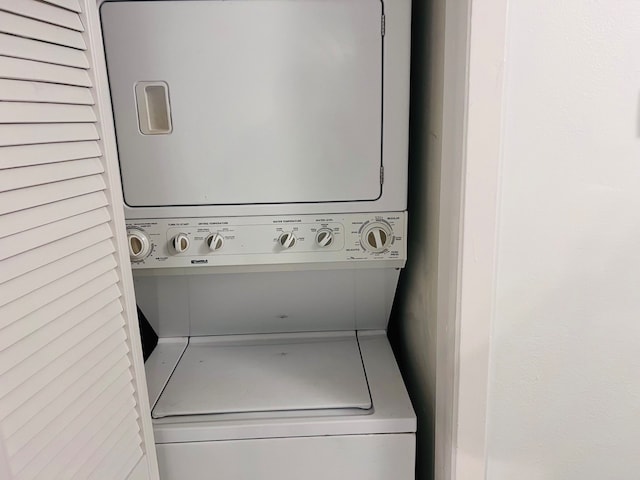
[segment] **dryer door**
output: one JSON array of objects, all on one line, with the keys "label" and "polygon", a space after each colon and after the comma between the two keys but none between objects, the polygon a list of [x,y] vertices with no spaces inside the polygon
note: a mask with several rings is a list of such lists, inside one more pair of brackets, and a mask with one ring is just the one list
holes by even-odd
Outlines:
[{"label": "dryer door", "polygon": [[133,206],[265,204],[374,200],[381,195],[382,63],[382,3],[378,0],[325,0],[179,1],[105,2],[101,11],[126,204]]}]

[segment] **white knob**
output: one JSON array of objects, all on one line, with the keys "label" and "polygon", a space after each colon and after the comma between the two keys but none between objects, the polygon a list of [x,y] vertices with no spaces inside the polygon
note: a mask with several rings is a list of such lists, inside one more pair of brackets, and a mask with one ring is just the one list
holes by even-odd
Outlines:
[{"label": "white knob", "polygon": [[390,245],[393,240],[393,233],[389,227],[385,224],[376,222],[377,223],[370,224],[363,232],[361,236],[361,245],[367,250],[376,253],[382,252]]},{"label": "white knob", "polygon": [[127,232],[127,239],[130,258],[133,261],[140,261],[147,257],[151,251],[152,245],[147,235],[143,231],[136,229],[129,229]]},{"label": "white knob", "polygon": [[173,237],[171,243],[173,248],[175,252],[180,253],[185,252],[189,248],[190,244],[189,237],[184,233],[180,233]]},{"label": "white knob", "polygon": [[224,244],[224,240],[223,236],[217,233],[213,233],[208,235],[205,240],[208,248],[212,251],[220,250]]},{"label": "white knob", "polygon": [[287,249],[291,248],[295,245],[296,241],[296,239],[295,235],[291,232],[286,232],[281,234],[278,240],[278,243],[283,247],[281,248]]},{"label": "white knob", "polygon": [[326,247],[332,244],[334,237],[333,231],[329,229],[322,229],[317,232],[316,237],[316,244],[320,247]]}]

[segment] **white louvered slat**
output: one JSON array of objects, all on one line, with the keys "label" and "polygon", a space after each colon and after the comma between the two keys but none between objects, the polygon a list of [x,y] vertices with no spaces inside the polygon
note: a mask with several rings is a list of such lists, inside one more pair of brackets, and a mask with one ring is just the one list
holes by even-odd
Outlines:
[{"label": "white louvered slat", "polygon": [[0,223],[0,239],[4,237],[18,233],[69,217],[83,213],[108,205],[108,201],[103,192],[95,192],[89,194],[70,198],[7,214],[4,219],[5,223]]},{"label": "white louvered slat", "polygon": [[143,369],[130,273],[126,267],[126,243],[113,126],[109,118],[108,87],[95,0],[0,0],[0,477],[12,480],[91,478],[123,480],[135,469],[138,476],[142,464],[152,480],[157,478],[149,409],[143,378],[136,374]]},{"label": "white louvered slat", "polygon": [[[137,465],[142,457],[143,453],[139,439],[138,435],[138,448],[130,455],[128,459],[123,462],[119,461],[118,463],[113,462],[110,466],[110,470],[105,473],[110,476],[107,478],[127,478],[130,473]],[[100,480],[100,477],[92,475],[93,479]]]},{"label": "white louvered slat", "polygon": [[50,184],[44,184],[22,189],[0,192],[0,215],[16,212],[29,208],[90,193],[101,191],[105,189],[105,184],[102,176],[98,175],[93,175],[84,177],[61,181]]},{"label": "white louvered slat", "polygon": [[106,222],[110,219],[108,212],[104,207],[95,211],[88,212],[41,226],[26,232],[23,232],[0,239],[0,259],[7,258],[56,240],[63,238]]},{"label": "white louvered slat", "polygon": [[[39,473],[45,473],[51,478],[69,478],[73,473],[65,470],[71,464],[77,463],[77,459],[87,458],[96,447],[95,440],[100,432],[110,432],[109,426],[118,425],[129,415],[135,404],[132,397],[133,389],[129,383],[124,388],[117,392],[111,390],[89,405],[72,420],[66,424],[55,440],[49,443],[38,455],[38,462],[30,461],[20,473],[21,478],[29,479],[34,478]],[[22,459],[15,455],[17,461]],[[124,476],[111,478],[126,478]]]},{"label": "white louvered slat", "polygon": [[136,442],[139,438],[138,434],[138,430],[133,421],[136,417],[130,414],[128,418],[117,427],[106,440],[85,463],[79,471],[71,478],[76,480],[96,478],[95,475],[99,478],[108,478],[102,470],[106,465],[113,464],[116,458],[118,464],[122,464],[122,457],[127,456],[127,452],[130,451],[129,445]]},{"label": "white louvered slat", "polygon": [[[31,418],[40,410],[42,402],[47,403],[63,394],[62,385],[70,386],[74,378],[79,379],[79,375],[91,376],[87,372],[111,353],[116,351],[116,347],[125,349],[120,351],[123,356],[127,351],[124,345],[125,336],[122,328],[122,324],[119,316],[105,323],[113,333],[110,337],[80,358],[63,356],[67,362],[57,361],[55,367],[46,367],[37,375],[20,385],[19,392],[13,396],[9,395],[3,400],[3,407],[7,409],[5,415],[20,415],[23,420]],[[54,431],[33,441],[29,442],[29,448],[23,455],[35,455],[37,447],[44,447],[52,437],[59,435],[59,428]],[[46,378],[44,370],[52,371],[53,376]],[[61,427],[65,428],[65,422],[62,420]],[[18,402],[20,398],[24,399],[23,403]],[[62,374],[56,371],[62,369]]]},{"label": "white louvered slat", "polygon": [[43,41],[51,43],[83,50],[87,49],[83,38],[82,33],[53,25],[29,18],[2,11],[0,11],[0,32]]},{"label": "white louvered slat", "polygon": [[35,0],[0,0],[0,10],[4,10],[13,13],[21,15],[78,31],[85,31],[82,22],[77,13]]},{"label": "white louvered slat", "polygon": [[15,212],[29,208],[85,194],[104,190],[106,186],[100,174],[63,181],[4,192],[0,192],[0,215]]},{"label": "white louvered slat", "polygon": [[[23,419],[39,419],[39,421],[34,421],[28,432],[21,436],[18,432],[10,437],[10,441],[7,443],[9,452],[13,456],[21,450],[26,450],[23,458],[26,463],[30,460],[29,455],[34,455],[59,434],[69,420],[62,415],[56,416],[51,419],[45,415],[40,415],[43,406],[58,402],[65,408],[69,400],[67,390],[72,389],[91,378],[91,374],[101,370],[108,371],[110,366],[119,359],[125,358],[128,352],[126,348],[124,332],[119,335],[113,337],[110,342],[100,346],[83,358],[81,362],[76,363],[34,395],[23,403],[18,405],[9,415],[13,415]],[[16,468],[20,469],[26,466],[15,463]],[[68,412],[67,415],[72,416],[75,412]],[[28,430],[21,428],[20,432]]]},{"label": "white louvered slat", "polygon": [[76,411],[81,407],[94,400],[105,390],[110,387],[121,388],[132,380],[129,371],[130,364],[126,356],[114,355],[106,358],[93,368],[93,375],[84,377],[73,385],[64,395],[43,403],[37,413],[32,417],[23,417],[18,410],[3,420],[4,431],[7,436],[6,447],[8,454],[12,456],[52,421],[65,414],[73,416],[74,406]]},{"label": "white louvered slat", "polygon": [[[24,411],[29,409],[31,405],[38,405],[44,395],[47,399],[52,399],[63,393],[66,387],[75,381],[74,379],[82,375],[111,352],[121,347],[126,350],[124,342],[124,332],[119,327],[111,336],[91,350],[86,352],[80,357],[76,356],[64,355],[56,359],[50,364],[43,366],[38,372],[21,383],[19,389],[12,390],[0,398],[0,409],[3,413],[3,418],[20,408]],[[119,325],[116,317],[118,313],[107,324]]]},{"label": "white louvered slat", "polygon": [[77,49],[55,45],[36,40],[0,33],[0,55],[37,61],[59,65],[78,68],[87,69],[89,64],[84,52]]},{"label": "white louvered slat", "polygon": [[111,254],[114,251],[112,242],[102,242],[74,253],[42,267],[37,270],[26,273],[5,283],[0,286],[0,307],[36,291],[40,288],[68,275],[91,263],[97,258],[101,259]]},{"label": "white louvered slat", "polygon": [[[111,369],[108,368],[108,364],[99,366],[105,373],[100,375],[92,385],[78,395],[74,401],[69,404],[53,402],[46,405],[42,413],[35,417],[34,421],[45,416],[53,418],[63,417],[67,421],[72,421],[82,409],[93,402],[99,401],[102,396],[113,396],[113,392],[120,390],[131,383],[131,377],[126,366],[126,360],[124,358]],[[39,456],[27,463],[31,472],[43,469],[46,465],[48,459]],[[19,437],[25,432],[38,434],[39,431],[32,432],[28,431],[32,426],[31,424],[26,424],[24,429],[16,433],[13,437]],[[138,420],[134,409],[126,413],[133,419]],[[129,428],[137,430],[137,425],[135,421],[128,421]],[[25,475],[21,473],[17,478],[35,478],[30,475]],[[115,425],[108,425],[107,432],[113,431]],[[75,463],[81,463],[84,458],[76,458]],[[45,468],[44,478],[51,478]],[[16,460],[20,460],[21,456],[19,452]],[[21,468],[22,465],[15,465]],[[39,425],[33,425],[34,428]]]},{"label": "white louvered slat", "polygon": [[[77,271],[61,279],[53,284],[47,285],[50,295],[59,289],[61,297],[49,303],[47,309],[39,309],[26,314],[23,318],[5,317],[0,319],[3,325],[2,334],[0,338],[0,351],[9,347],[34,332],[57,319],[57,317],[76,306],[70,303],[66,297],[78,296],[83,289],[92,287],[101,291],[116,283],[117,277],[112,270],[97,276],[99,269],[91,264],[82,271]],[[21,313],[32,309],[28,306],[24,306],[20,303],[15,306],[11,303],[3,307],[0,311],[7,314],[12,310]],[[86,273],[94,276],[87,279],[82,277]],[[59,302],[58,308],[64,311],[56,311],[55,302]],[[78,300],[85,300],[81,296]]]},{"label": "white louvered slat", "polygon": [[93,122],[97,121],[94,110],[91,106],[47,103],[0,102],[0,123],[54,123],[63,122],[68,123]]},{"label": "white louvered slat", "polygon": [[[142,451],[139,446],[140,442],[139,429],[133,427],[133,418],[128,422],[129,428],[118,438],[112,444],[112,448],[108,455],[105,455],[99,464],[95,467],[87,478],[90,480],[100,480],[106,478],[119,478],[113,476],[118,471],[126,466],[128,471],[134,467],[137,461],[142,455]],[[138,443],[137,449],[132,454],[130,446],[136,442]],[[85,478],[76,474],[75,479]],[[83,471],[80,475],[84,475]],[[123,463],[123,458],[126,458]]]},{"label": "white louvered slat", "polygon": [[[40,242],[41,248],[32,250],[26,250],[22,256],[18,256],[19,250],[24,247],[7,241],[7,238],[15,238],[15,236],[2,238],[0,242],[6,242],[13,252],[16,252],[16,256],[5,259],[3,266],[8,267],[0,273],[0,280],[5,281],[52,262],[82,248],[110,237],[111,232],[107,224],[97,225],[93,228],[89,226],[93,223],[99,223],[90,215],[81,214],[77,216],[81,221],[75,221],[76,217],[71,218],[38,227],[37,231],[46,232],[48,228],[52,234],[61,239],[69,238],[69,240],[57,242],[54,238],[50,238],[51,243],[46,242],[47,238],[35,237],[29,239],[31,245],[36,245]],[[108,215],[103,213],[103,217]]]},{"label": "white louvered slat", "polygon": [[89,105],[94,105],[94,100],[89,88],[55,84],[42,82],[31,82],[23,80],[16,80],[0,79],[0,101],[21,102],[51,103]]},{"label": "white louvered slat", "polygon": [[[87,315],[85,311],[91,309],[95,303],[108,304],[117,299],[121,292],[115,287],[106,289],[99,285],[101,278],[88,283],[86,288],[82,287],[80,294],[87,296],[94,295],[95,299],[93,298],[83,304],[73,305],[70,312],[63,312],[50,322],[43,322],[44,326],[36,330],[30,335],[22,339],[23,343],[16,342],[8,348],[0,353],[0,358],[4,359],[5,363],[0,364],[0,373],[12,378],[7,372],[15,373],[21,370],[21,363],[33,355],[38,355],[38,349],[42,348],[66,332],[83,322],[88,316],[93,315],[104,317],[103,312],[97,312]],[[92,290],[89,294],[86,290]]]},{"label": "white louvered slat", "polygon": [[[72,445],[77,441],[81,446],[80,450],[69,446],[60,452],[59,457],[62,457],[57,469],[46,468],[47,473],[58,474],[60,478],[70,478],[79,468],[77,458],[87,458],[104,443],[105,438],[110,430],[107,425],[120,425],[131,412],[132,399],[130,388],[123,391],[119,392],[112,403],[102,407],[102,414],[89,423],[88,427],[78,434]],[[127,478],[125,476],[111,478]],[[113,408],[113,404],[117,406],[117,409]],[[122,402],[123,396],[127,398]]]},{"label": "white louvered slat", "polygon": [[50,263],[36,270],[27,273],[0,285],[0,306],[3,306],[30,293],[31,293],[44,286],[81,268],[97,258],[102,258],[114,252],[113,243],[106,241],[92,246],[74,253],[59,260]]},{"label": "white louvered slat", "polygon": [[[47,309],[40,310],[18,322],[14,322],[4,329],[7,338],[2,337],[2,351],[0,355],[7,360],[0,368],[4,372],[10,369],[42,347],[83,320],[83,303],[87,298],[101,293],[109,300],[113,300],[113,290],[106,290],[115,284],[112,272],[87,282],[86,284],[50,303]],[[24,331],[16,326],[24,326]],[[26,341],[21,344],[17,343],[24,339]]]},{"label": "white louvered slat", "polygon": [[98,174],[104,171],[103,166],[98,158],[91,159],[75,160],[52,164],[48,164],[5,170],[0,180],[0,192],[4,192],[17,189],[67,180],[74,178],[83,177]]},{"label": "white louvered slat", "polygon": [[79,13],[82,11],[78,2],[78,0],[42,0],[43,2],[59,6],[66,9]]},{"label": "white louvered slat", "polygon": [[11,168],[59,162],[63,161],[97,157],[101,156],[101,152],[99,147],[95,141],[76,141],[72,142],[65,142],[50,144],[13,146],[0,149],[0,169]]},{"label": "white louvered slat", "polygon": [[100,432],[93,438],[89,449],[85,449],[82,461],[74,463],[73,467],[65,469],[65,477],[70,479],[77,478],[87,479],[90,472],[101,459],[100,454],[107,455],[109,447],[119,439],[129,429],[132,424],[132,420],[137,417],[129,412],[124,416],[122,416],[122,420],[111,429],[106,429]]},{"label": "white louvered slat", "polygon": [[103,167],[99,159],[93,159],[74,160],[52,164],[48,164],[5,170],[0,181],[0,192],[4,192],[29,187],[45,184],[49,184],[80,177],[84,177],[104,172]]},{"label": "white louvered slat", "polygon": [[31,124],[27,125],[21,124],[0,125],[0,146],[5,146],[48,143],[60,141],[59,142],[93,140],[97,140],[99,137],[96,127],[92,124],[77,124],[62,123],[58,124]]},{"label": "white louvered slat", "polygon": [[[4,306],[0,307],[0,314],[3,318],[0,322],[0,327],[3,328],[16,324],[15,320],[19,320],[24,317],[36,311],[50,302],[56,299],[60,294],[64,294],[81,285],[88,280],[92,280],[101,275],[106,274],[115,268],[117,263],[112,255],[108,255],[89,264],[59,279],[44,286],[39,289],[16,300]],[[0,339],[0,348],[6,348],[6,344]],[[6,336],[8,341],[10,337],[9,332],[11,330],[7,328]],[[10,319],[15,319],[9,324]]]},{"label": "white louvered slat", "polygon": [[[58,437],[38,453],[37,461],[28,461],[20,472],[20,478],[28,479],[33,478],[39,473],[45,475],[39,478],[71,478],[72,472],[63,470],[76,470],[81,460],[89,457],[104,441],[101,437],[100,432],[111,432],[114,425],[117,425],[127,417],[137,419],[132,396],[133,390],[129,384],[119,391],[112,387],[100,395],[93,404],[71,419],[64,418],[67,424],[63,425]],[[31,443],[14,457],[17,467],[23,466],[25,457],[31,453]],[[58,468],[52,468],[50,464],[53,459]],[[110,402],[106,405],[102,404],[104,399]],[[126,478],[124,477],[104,477],[108,478]],[[113,405],[120,408],[114,410]],[[64,472],[61,476],[60,471]]]},{"label": "white louvered slat", "polygon": [[63,66],[50,63],[46,63],[4,56],[0,56],[0,78],[57,83],[58,84],[91,87],[91,80],[86,70],[77,68]]},{"label": "white louvered slat", "polygon": [[[23,353],[22,360],[6,367],[3,373],[3,382],[0,386],[0,398],[4,396],[34,376],[38,375],[40,370],[50,361],[54,363],[59,359],[78,358],[114,333],[112,329],[116,323],[109,323],[105,320],[111,317],[112,312],[121,313],[122,306],[118,299],[119,292],[113,288],[94,296],[88,303],[92,308],[84,307],[81,312],[87,316],[82,318],[75,312],[71,312],[66,318],[67,330],[61,332],[52,332],[58,336],[47,338],[38,332],[36,338],[24,340],[31,343]],[[20,349],[21,345],[15,345],[6,351],[0,353],[0,357],[9,358],[12,349]],[[95,310],[87,314],[84,310]],[[49,334],[54,329],[48,327]],[[119,323],[117,328],[123,327]]]},{"label": "white louvered slat", "polygon": [[0,284],[24,274],[35,270],[79,250],[106,240],[112,238],[112,232],[108,225],[103,224],[79,233],[71,237],[67,237],[34,250],[28,251],[20,255],[6,259],[2,263],[3,269],[0,269]]},{"label": "white louvered slat", "polygon": [[[127,351],[124,341],[124,333],[120,327],[112,336],[79,359],[74,359],[74,363],[57,365],[58,368],[46,367],[36,376],[32,377],[26,382],[21,384],[21,388],[11,392],[0,400],[3,414],[3,418],[11,414],[18,414],[25,418],[33,417],[39,411],[41,403],[53,400],[62,394],[69,387],[92,369],[98,363],[114,352],[121,352],[121,355],[125,355]],[[38,442],[48,443],[47,436],[43,436]],[[35,444],[31,441],[30,450],[35,449]],[[50,373],[50,377],[44,377],[46,370]],[[55,431],[49,434],[54,436],[59,432]]]}]

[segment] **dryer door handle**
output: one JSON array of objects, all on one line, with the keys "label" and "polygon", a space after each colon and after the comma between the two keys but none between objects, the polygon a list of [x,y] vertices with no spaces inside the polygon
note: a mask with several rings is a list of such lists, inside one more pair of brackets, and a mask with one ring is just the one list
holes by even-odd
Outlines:
[{"label": "dryer door handle", "polygon": [[138,82],[135,87],[135,91],[139,128],[141,133],[145,135],[162,135],[170,134],[172,130],[168,85],[164,82]]}]

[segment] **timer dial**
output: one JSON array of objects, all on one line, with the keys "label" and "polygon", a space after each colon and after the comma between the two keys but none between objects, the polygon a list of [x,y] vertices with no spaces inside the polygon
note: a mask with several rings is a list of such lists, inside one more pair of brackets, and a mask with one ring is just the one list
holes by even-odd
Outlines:
[{"label": "timer dial", "polygon": [[282,248],[287,249],[288,249],[292,248],[295,244],[297,239],[296,239],[295,235],[291,232],[284,232],[279,236],[278,241],[278,242]]},{"label": "timer dial", "polygon": [[127,242],[131,261],[140,261],[147,257],[151,252],[152,248],[152,244],[150,241],[148,236],[142,230],[136,229],[127,229]]},{"label": "timer dial", "polygon": [[189,249],[190,243],[188,236],[184,233],[179,233],[171,239],[171,244],[173,248],[176,253],[182,253]]},{"label": "timer dial", "polygon": [[363,231],[361,235],[361,245],[367,250],[374,253],[379,253],[385,251],[391,244],[394,238],[393,236],[393,232],[387,224],[380,222],[375,222],[368,225]]}]

